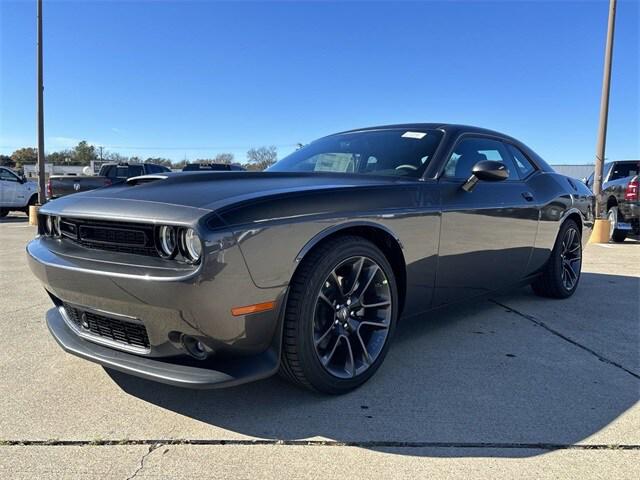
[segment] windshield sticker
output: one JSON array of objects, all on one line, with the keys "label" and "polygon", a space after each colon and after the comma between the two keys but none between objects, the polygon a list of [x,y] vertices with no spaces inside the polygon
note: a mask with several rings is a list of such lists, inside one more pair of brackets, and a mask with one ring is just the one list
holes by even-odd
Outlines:
[{"label": "windshield sticker", "polygon": [[423,132],[419,132],[407,131],[402,136],[403,138],[407,138],[420,139],[424,138],[427,134]]}]

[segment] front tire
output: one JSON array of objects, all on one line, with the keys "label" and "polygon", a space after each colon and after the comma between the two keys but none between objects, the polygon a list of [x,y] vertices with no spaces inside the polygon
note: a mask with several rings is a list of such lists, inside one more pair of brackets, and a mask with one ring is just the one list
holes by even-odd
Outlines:
[{"label": "front tire", "polygon": [[580,231],[575,221],[568,219],[562,224],[554,247],[541,275],[531,285],[534,292],[540,296],[562,299],[570,297],[575,291],[578,285],[581,273],[582,247]]},{"label": "front tire", "polygon": [[354,389],[366,382],[379,368],[385,357],[396,325],[398,312],[398,297],[396,280],[392,268],[383,253],[371,242],[359,236],[342,236],[324,242],[306,256],[292,280],[285,316],[281,375],[294,383],[316,391],[332,394],[342,394]]},{"label": "front tire", "polygon": [[608,219],[610,223],[610,240],[614,242],[619,243],[624,242],[627,236],[627,231],[616,228],[618,223],[619,214],[618,211],[618,207],[611,207],[608,212]]}]

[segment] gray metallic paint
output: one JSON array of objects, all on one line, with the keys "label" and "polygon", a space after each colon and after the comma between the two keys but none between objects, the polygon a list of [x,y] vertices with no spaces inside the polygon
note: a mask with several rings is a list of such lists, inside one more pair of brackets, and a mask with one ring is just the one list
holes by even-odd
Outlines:
[{"label": "gray metallic paint", "polygon": [[[31,268],[54,299],[141,319],[147,328],[152,347],[147,357],[207,370],[228,372],[231,358],[244,358],[244,369],[235,368],[230,379],[208,382],[213,386],[266,376],[278,369],[282,314],[288,285],[298,265],[317,242],[346,229],[380,233],[401,253],[406,284],[404,316],[414,315],[443,304],[481,294],[534,277],[547,260],[562,222],[572,214],[581,224],[585,243],[593,223],[593,197],[588,187],[555,173],[544,161],[520,142],[497,133],[471,127],[426,124],[405,126],[409,128],[441,128],[446,134],[422,179],[343,174],[256,172],[214,172],[170,174],[156,182],[119,186],[82,193],[50,202],[40,209],[45,214],[188,226],[194,227],[203,240],[203,260],[199,266],[182,265],[172,260],[86,249],[57,239],[38,237],[26,247]],[[439,178],[445,161],[460,136],[471,133],[490,136],[517,144],[539,169],[524,181],[480,182],[472,193],[461,191],[461,183]],[[49,327],[67,351],[113,367],[93,343],[53,330],[62,328],[55,309],[49,312]],[[176,340],[177,332],[196,336],[216,352],[210,361],[193,366]],[[230,308],[276,300],[277,310],[234,318]],[[122,363],[127,354],[121,353],[116,368],[141,376],[140,368],[126,368]],[[155,374],[146,377],[181,385],[174,372],[166,378]],[[525,191],[533,193],[533,201],[527,201],[520,195]],[[146,358],[138,356],[132,362],[140,366]],[[193,385],[187,378],[182,384]]]}]

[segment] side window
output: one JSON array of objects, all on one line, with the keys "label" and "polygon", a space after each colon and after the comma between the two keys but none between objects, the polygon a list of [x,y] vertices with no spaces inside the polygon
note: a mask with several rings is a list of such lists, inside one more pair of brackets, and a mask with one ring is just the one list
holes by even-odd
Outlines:
[{"label": "side window", "polygon": [[129,167],[127,166],[117,166],[116,170],[116,174],[115,176],[119,178],[127,178],[128,176]]},{"label": "side window", "polygon": [[0,180],[6,181],[17,182],[18,182],[18,177],[9,171],[4,169],[0,169]]},{"label": "side window", "polygon": [[153,164],[146,164],[145,167],[148,173],[152,174],[159,173],[162,171],[161,168]]},{"label": "side window", "polygon": [[104,168],[103,176],[110,178],[112,178],[116,177],[116,167],[112,165],[108,166],[105,166]]},{"label": "side window", "polygon": [[460,179],[467,179],[471,174],[472,168],[477,162],[485,160],[491,160],[504,163],[509,173],[509,180],[517,180],[519,177],[511,157],[506,148],[505,144],[499,141],[477,137],[464,137],[456,146],[445,166],[444,173],[445,177]]},{"label": "side window", "polygon": [[592,189],[593,188],[594,178],[595,173],[591,173],[591,174],[588,178],[586,182],[586,185],[590,188]]},{"label": "side window", "polygon": [[507,143],[507,147],[513,156],[514,162],[520,176],[520,178],[525,178],[537,169],[531,163],[521,150],[513,145]]},{"label": "side window", "polygon": [[143,166],[141,165],[130,165],[128,168],[127,174],[125,176],[129,177],[134,177],[144,175]]}]

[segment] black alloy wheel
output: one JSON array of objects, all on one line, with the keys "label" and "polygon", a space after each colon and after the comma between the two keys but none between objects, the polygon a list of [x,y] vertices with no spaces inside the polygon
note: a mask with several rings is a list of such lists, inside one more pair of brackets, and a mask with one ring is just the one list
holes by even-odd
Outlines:
[{"label": "black alloy wheel", "polygon": [[339,378],[352,378],[368,369],[376,360],[385,344],[388,334],[392,315],[391,292],[388,280],[383,270],[373,259],[363,256],[355,256],[347,259],[334,268],[325,280],[317,296],[314,322],[313,337],[316,354],[327,372]]},{"label": "black alloy wheel", "polygon": [[539,276],[531,284],[532,288],[537,295],[553,298],[566,298],[573,295],[578,285],[581,273],[582,259],[582,237],[578,226],[574,220],[568,219],[562,225],[558,234],[556,242],[548,260]]},{"label": "black alloy wheel", "polygon": [[578,281],[581,269],[582,251],[580,236],[576,228],[570,228],[565,231],[562,243],[562,251],[560,255],[562,263],[562,282],[566,290],[570,291],[575,287]]},{"label": "black alloy wheel", "polygon": [[333,238],[321,244],[305,257],[291,282],[285,317],[281,374],[290,381],[313,390],[335,394],[345,393],[361,385],[375,373],[384,359],[393,334],[398,313],[398,295],[394,272],[387,259],[377,246],[362,237],[349,235]]}]

